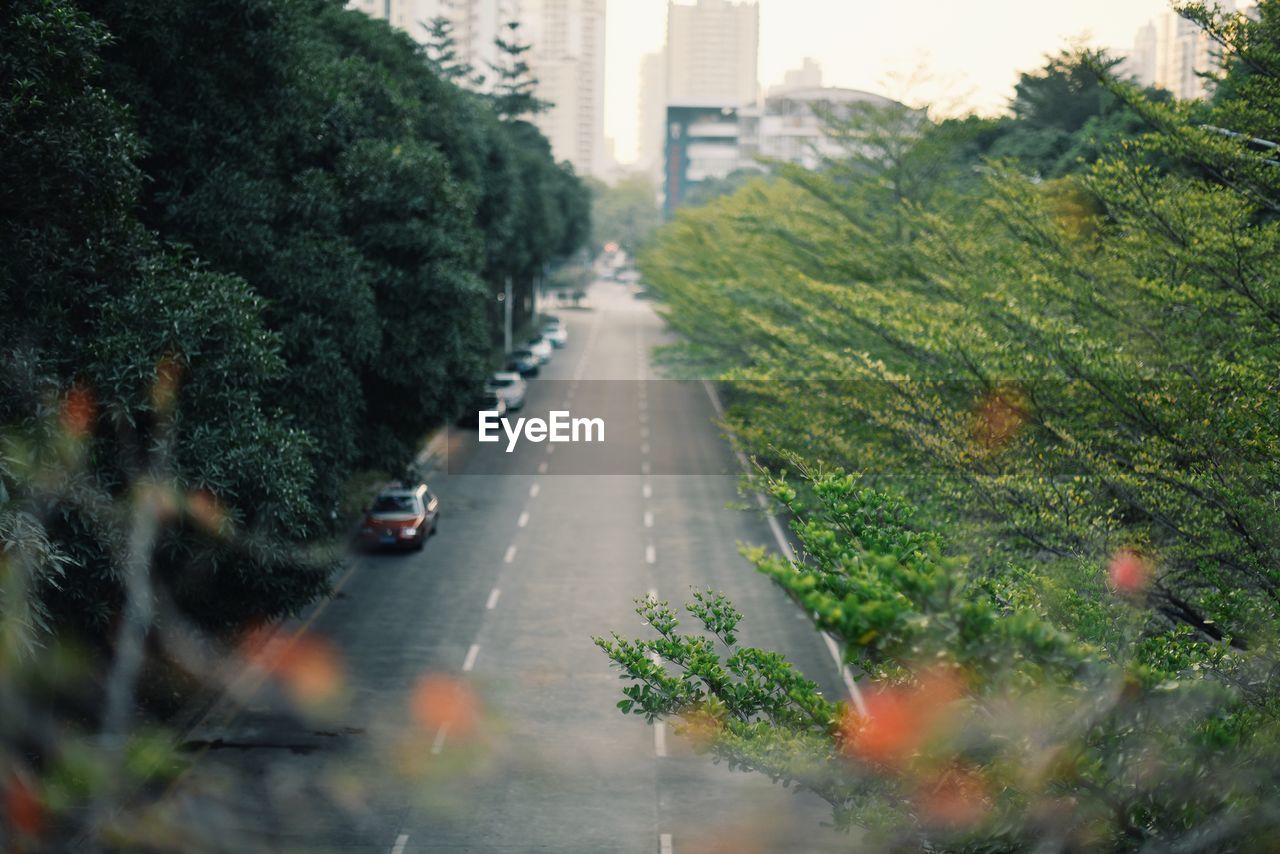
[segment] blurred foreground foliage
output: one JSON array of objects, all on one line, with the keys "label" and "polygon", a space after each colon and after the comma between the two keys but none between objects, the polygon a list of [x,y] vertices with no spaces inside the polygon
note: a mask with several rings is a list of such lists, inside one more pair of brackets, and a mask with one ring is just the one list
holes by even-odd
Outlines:
[{"label": "blurred foreground foliage", "polygon": [[1181,104],[1113,79],[1105,55],[1060,56],[1021,81],[1012,119],[930,122],[907,108],[872,108],[833,120],[849,154],[814,172],[786,165],[729,196],[678,215],[640,260],[643,273],[687,343],[673,357],[684,369],[720,377],[731,405],[726,423],[763,465],[762,485],[789,515],[802,552],[795,560],[751,550],[749,556],[841,642],[848,662],[865,677],[861,703],[831,703],[779,658],[736,645],[737,612],[707,593],[690,608],[711,636],[678,634],[676,613],[663,604],[640,605],[658,641],[599,640],[628,681],[623,711],[676,717],[719,758],[813,789],[832,803],[838,824],[876,828],[890,844],[966,849],[1268,850],[1280,833],[1280,507],[1280,169],[1268,141],[1280,140],[1280,3],[1264,1],[1255,20],[1192,6],[1181,9],[1226,46],[1224,77],[1212,102]]},{"label": "blurred foreground foliage", "polygon": [[[18,851],[72,813],[103,819],[132,780],[146,779],[156,737],[130,731],[137,699],[174,705],[175,690],[206,664],[208,638],[234,645],[245,629],[296,612],[325,592],[340,551],[344,486],[357,471],[399,471],[431,426],[454,415],[487,371],[496,298],[509,277],[524,294],[550,263],[576,252],[589,236],[589,192],[523,115],[459,87],[407,36],[331,0],[182,0],[160,4],[123,0],[13,0],[0,6],[0,845]],[[179,665],[153,685],[149,679],[174,661]]]}]

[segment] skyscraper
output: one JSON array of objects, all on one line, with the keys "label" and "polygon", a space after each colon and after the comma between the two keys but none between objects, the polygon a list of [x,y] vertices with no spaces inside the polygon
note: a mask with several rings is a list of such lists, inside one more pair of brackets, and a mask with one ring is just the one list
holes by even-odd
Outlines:
[{"label": "skyscraper", "polygon": [[421,15],[423,0],[349,0],[347,8],[358,10],[376,19],[386,20],[393,26],[406,32],[419,42],[424,41],[426,37],[426,31],[422,24],[424,19]]},{"label": "skyscraper", "polygon": [[538,82],[537,97],[554,104],[551,109],[537,117],[536,124],[550,140],[556,159],[569,161],[579,174],[596,174],[605,169],[604,130],[605,22],[605,0],[524,0],[523,8],[525,27],[523,38],[532,45],[528,61]]},{"label": "skyscraper", "polygon": [[[1138,30],[1132,54],[1125,59],[1120,71],[1143,85],[1153,85],[1167,90],[1180,100],[1194,100],[1210,94],[1210,83],[1202,75],[1216,70],[1221,54],[1220,46],[1192,22],[1171,11]],[[1234,12],[1237,8],[1236,0],[1220,0],[1219,4],[1224,12]]]},{"label": "skyscraper", "polygon": [[663,145],[666,110],[666,57],[664,51],[644,55],[641,63],[639,115],[639,131],[637,164],[645,172],[656,176],[662,172]]},{"label": "skyscraper", "polygon": [[697,0],[692,4],[670,0],[668,7],[663,149],[664,153],[663,192],[668,216],[682,203],[689,190],[706,181],[725,177],[742,164],[739,152],[738,110],[756,105],[758,97],[759,6],[754,2],[732,2],[728,0]]},{"label": "skyscraper", "polygon": [[738,107],[755,104],[758,94],[759,8],[757,3],[728,0],[697,0],[692,4],[670,0],[668,7],[667,46],[667,104],[685,106],[721,106]]},{"label": "skyscraper", "polygon": [[494,76],[492,66],[500,62],[494,40],[502,35],[504,26],[512,21],[522,21],[525,3],[520,0],[412,0],[418,4],[418,13],[423,22],[439,17],[446,18],[451,23],[458,62],[472,67],[475,73],[486,81],[484,89]]}]

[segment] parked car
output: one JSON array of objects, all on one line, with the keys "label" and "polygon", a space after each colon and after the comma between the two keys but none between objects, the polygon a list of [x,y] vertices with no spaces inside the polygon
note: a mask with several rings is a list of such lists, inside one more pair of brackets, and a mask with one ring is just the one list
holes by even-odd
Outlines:
[{"label": "parked car", "polygon": [[486,391],[498,397],[505,405],[508,412],[521,409],[524,405],[527,388],[526,382],[517,371],[494,372],[486,384]]},{"label": "parked car", "polygon": [[367,509],[360,531],[361,544],[368,549],[392,548],[421,550],[429,536],[436,532],[439,513],[439,500],[425,484],[410,487],[394,484],[382,490]]},{"label": "parked car", "polygon": [[520,349],[510,352],[506,369],[518,373],[524,378],[537,376],[540,372],[540,361],[529,349]]},{"label": "parked car", "polygon": [[543,336],[539,335],[529,338],[527,348],[539,361],[539,365],[545,365],[551,360],[553,348],[550,342],[546,340]]},{"label": "parked car", "polygon": [[557,321],[549,321],[543,325],[541,330],[543,338],[549,342],[554,348],[559,349],[564,348],[568,342],[568,331]]},{"label": "parked car", "polygon": [[478,427],[480,422],[480,413],[485,412],[496,412],[499,419],[507,413],[507,407],[504,401],[497,394],[490,392],[481,395],[468,406],[458,418],[458,426],[469,427]]}]

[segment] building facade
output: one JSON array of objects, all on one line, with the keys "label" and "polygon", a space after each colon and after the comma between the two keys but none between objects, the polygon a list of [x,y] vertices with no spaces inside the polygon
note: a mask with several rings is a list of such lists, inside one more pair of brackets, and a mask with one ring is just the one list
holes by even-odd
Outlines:
[{"label": "building facade", "polygon": [[671,0],[668,5],[666,53],[666,103],[670,105],[714,104],[737,107],[753,104],[758,96],[759,10],[758,3],[732,0],[697,0],[693,4]]},{"label": "building facade", "polygon": [[603,174],[608,168],[604,136],[604,105],[606,0],[523,0],[524,39],[533,46],[528,55],[529,64],[538,82],[538,97],[552,104],[551,108],[537,117],[536,124],[550,140],[556,160],[570,162],[579,174]]},{"label": "building facade", "polygon": [[691,188],[706,180],[725,177],[741,166],[738,117],[741,110],[755,107],[758,98],[759,4],[745,0],[696,0],[692,3],[669,0],[665,57],[663,127],[663,178],[664,209],[669,216],[680,206]]},{"label": "building facade", "polygon": [[798,164],[814,170],[821,167],[826,160],[847,154],[845,143],[834,140],[827,130],[827,117],[848,118],[860,107],[902,107],[896,102],[882,96],[858,90],[831,87],[789,88],[784,86],[775,90],[757,107],[745,109],[738,113],[740,167],[757,164],[759,158]]},{"label": "building facade", "polygon": [[639,169],[656,178],[662,174],[664,142],[664,129],[666,117],[666,60],[665,51],[645,55],[642,59],[640,73],[640,99],[638,107],[638,122],[639,134],[637,148],[637,165]]},{"label": "building facade", "polygon": [[[1220,47],[1194,23],[1171,11],[1139,29],[1132,49],[1119,68],[1120,73],[1143,86],[1154,86],[1167,90],[1178,100],[1195,100],[1210,96],[1212,83],[1202,75],[1217,71],[1221,55]],[[1239,7],[1235,0],[1218,0],[1223,12],[1232,13]]]}]

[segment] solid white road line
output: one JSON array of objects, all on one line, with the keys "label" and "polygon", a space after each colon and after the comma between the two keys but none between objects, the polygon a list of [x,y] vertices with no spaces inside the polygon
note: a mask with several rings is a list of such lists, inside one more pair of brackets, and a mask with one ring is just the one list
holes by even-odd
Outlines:
[{"label": "solid white road line", "polygon": [[523,528],[527,527],[530,519],[530,514],[526,511],[522,512],[518,519],[518,527]]},{"label": "solid white road line", "polygon": [[654,724],[654,731],[655,753],[657,757],[664,758],[668,756],[667,749],[665,723],[659,721]]},{"label": "solid white road line", "polygon": [[465,658],[462,668],[463,672],[470,672],[474,668],[480,649],[479,644],[472,644],[469,649]]},{"label": "solid white road line", "polygon": [[409,838],[408,834],[399,834],[391,851],[391,854],[403,854]]},{"label": "solid white road line", "polygon": [[660,834],[659,843],[659,854],[674,854],[672,835],[668,833]]},{"label": "solid white road line", "polygon": [[644,526],[647,528],[654,528],[654,517],[652,511],[646,511],[644,514]]},{"label": "solid white road line", "polygon": [[645,559],[648,564],[656,564],[656,550],[654,545],[650,544],[646,546],[645,555]]},{"label": "solid white road line", "polygon": [[[863,715],[867,715],[867,707],[863,696],[842,656],[838,643],[827,632],[821,632],[822,636],[856,709]],[[780,552],[789,561],[795,561],[796,555],[775,515],[769,509],[769,503],[763,494],[756,493],[757,503],[765,514],[766,519]],[[703,386],[717,415],[723,417],[724,411],[723,406],[713,385],[704,379]],[[748,461],[739,448],[735,453],[744,470],[749,472]]]},{"label": "solid white road line", "polygon": [[486,605],[486,610],[494,610],[497,604],[501,594],[501,590],[498,588],[494,588],[490,593]]},{"label": "solid white road line", "polygon": [[537,498],[540,492],[540,484],[533,484],[530,488],[529,496],[532,498]]},{"label": "solid white road line", "polygon": [[642,488],[643,497],[647,499],[652,498],[652,487],[650,483],[645,483]]},{"label": "solid white road line", "polygon": [[514,560],[517,550],[515,545],[509,545],[504,556],[504,563],[511,564]]},{"label": "solid white road line", "polygon": [[446,724],[440,727],[433,741],[430,753],[433,755],[439,755],[444,747],[448,732],[448,725]]}]

